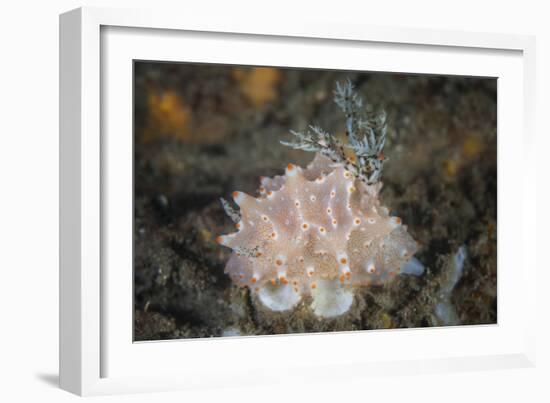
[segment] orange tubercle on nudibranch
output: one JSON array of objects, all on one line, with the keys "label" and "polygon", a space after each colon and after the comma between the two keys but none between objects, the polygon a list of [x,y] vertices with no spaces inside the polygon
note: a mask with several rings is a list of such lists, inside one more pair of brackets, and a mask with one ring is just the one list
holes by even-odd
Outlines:
[{"label": "orange tubercle on nudibranch", "polygon": [[367,268],[367,272],[370,274],[372,274],[376,272],[376,267],[373,263],[369,263],[371,264],[368,264]]}]

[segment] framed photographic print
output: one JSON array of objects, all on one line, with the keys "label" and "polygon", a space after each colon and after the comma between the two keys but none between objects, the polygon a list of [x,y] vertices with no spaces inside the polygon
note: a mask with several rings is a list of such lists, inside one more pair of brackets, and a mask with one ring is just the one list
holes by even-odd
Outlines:
[{"label": "framed photographic print", "polygon": [[521,206],[528,206],[531,184],[525,172],[534,169],[526,158],[531,142],[534,43],[531,37],[506,35],[376,28],[312,22],[287,27],[248,21],[243,24],[132,10],[80,9],[61,15],[61,157],[60,378],[62,387],[77,394],[99,394],[266,383],[274,377],[291,381],[297,372],[315,379],[336,379],[353,369],[355,374],[387,373],[532,366],[533,354],[531,311],[536,267],[523,237],[534,225],[534,215]]}]

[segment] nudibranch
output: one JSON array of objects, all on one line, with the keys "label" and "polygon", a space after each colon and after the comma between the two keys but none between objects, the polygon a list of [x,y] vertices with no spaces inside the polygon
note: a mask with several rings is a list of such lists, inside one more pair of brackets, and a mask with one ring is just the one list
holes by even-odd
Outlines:
[{"label": "nudibranch", "polygon": [[294,308],[302,299],[311,300],[311,307],[317,316],[328,318],[346,313],[352,304],[356,288],[383,284],[392,280],[401,273],[417,274],[422,271],[422,266],[413,256],[417,250],[417,245],[400,218],[390,215],[388,208],[381,205],[378,197],[383,182],[368,184],[360,180],[342,164],[336,164],[330,159],[318,153],[306,169],[289,163],[284,175],[261,179],[258,197],[237,191],[233,193],[233,199],[240,208],[240,219],[236,224],[237,232],[217,237],[218,243],[232,249],[232,254],[224,270],[235,283],[255,291],[264,306],[275,311],[284,311]]}]

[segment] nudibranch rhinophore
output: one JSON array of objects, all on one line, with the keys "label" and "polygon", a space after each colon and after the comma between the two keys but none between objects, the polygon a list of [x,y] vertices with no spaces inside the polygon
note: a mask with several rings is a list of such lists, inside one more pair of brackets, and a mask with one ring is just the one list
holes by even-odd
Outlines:
[{"label": "nudibranch rhinophore", "polygon": [[355,288],[386,283],[399,274],[421,272],[423,267],[413,256],[418,247],[399,217],[391,216],[388,209],[379,203],[380,182],[370,185],[358,179],[342,165],[338,165],[325,156],[316,153],[315,159],[304,169],[288,163],[285,175],[261,179],[258,198],[239,192],[234,192],[233,197],[241,212],[240,221],[236,223],[237,232],[217,237],[219,243],[234,250],[224,269],[235,283],[255,291],[264,306],[277,312],[293,308],[304,298],[311,297],[313,313],[321,317],[335,317],[348,311],[353,301]]}]

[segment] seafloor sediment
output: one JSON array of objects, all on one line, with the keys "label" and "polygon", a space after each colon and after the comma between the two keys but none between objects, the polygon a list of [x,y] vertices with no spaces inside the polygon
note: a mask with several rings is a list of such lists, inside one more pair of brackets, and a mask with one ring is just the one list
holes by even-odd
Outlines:
[{"label": "seafloor sediment", "polygon": [[[496,324],[496,198],[497,176],[496,153],[496,80],[492,79],[281,69],[137,62],[135,66],[135,233],[134,252],[135,340],[143,340],[432,326],[445,324],[434,309],[441,300],[441,291],[448,282],[452,256],[464,244],[468,254],[463,273],[449,299],[456,312],[455,324]],[[219,198],[238,190],[255,195],[260,176],[280,175],[289,161],[304,167],[314,155],[282,146],[278,140],[290,138],[289,129],[302,130],[311,122],[341,136],[344,130],[342,113],[332,101],[334,82],[349,77],[367,102],[384,107],[388,115],[388,137],[384,153],[389,159],[384,167],[381,202],[399,215],[421,247],[416,256],[427,268],[422,277],[400,275],[389,285],[358,290],[350,311],[332,320],[316,318],[306,300],[289,312],[271,312],[254,302],[255,296],[233,284],[223,270],[231,251],[214,242],[217,235],[233,231],[233,222],[224,214]]]}]

